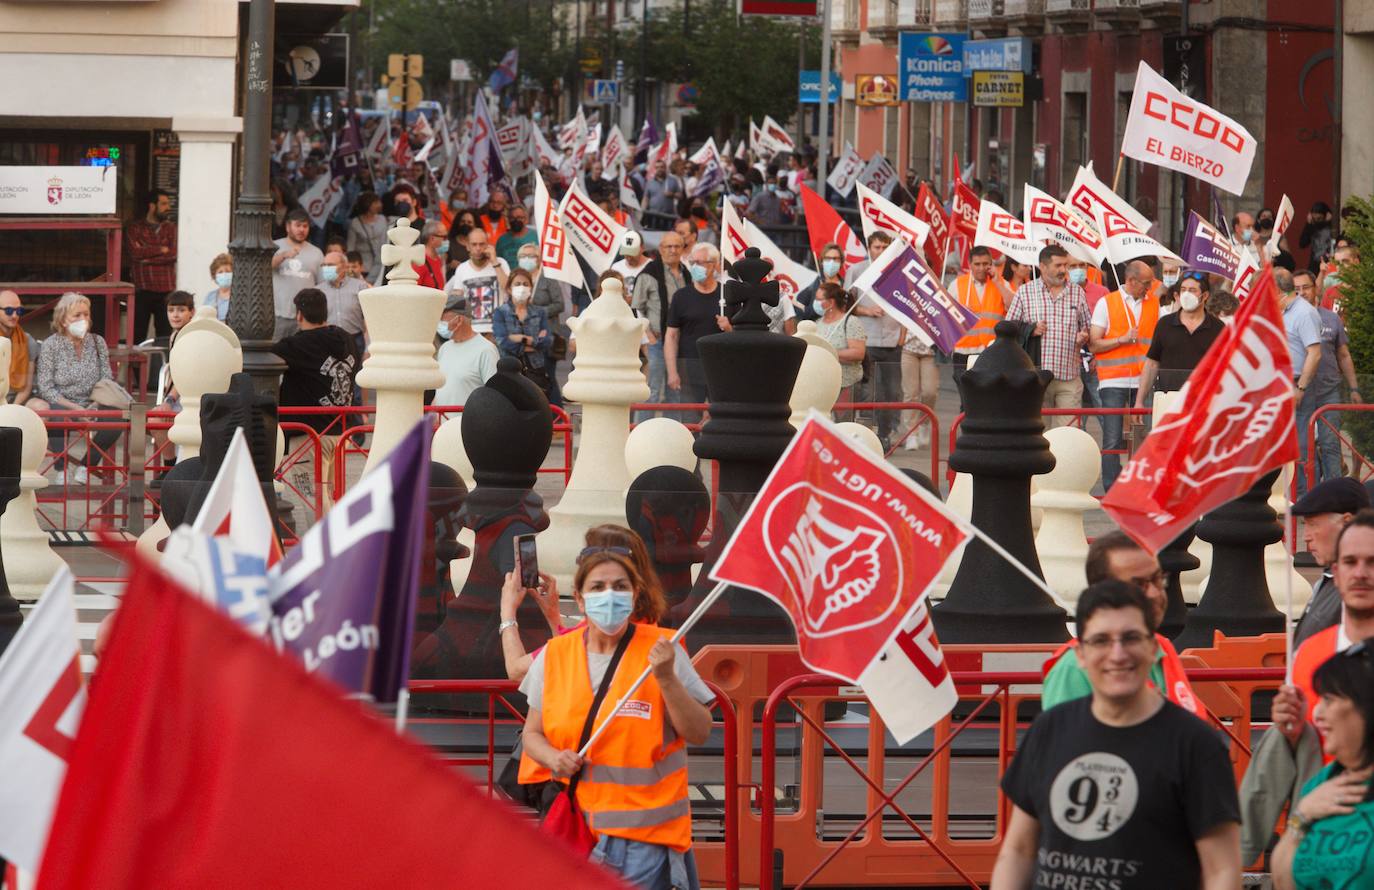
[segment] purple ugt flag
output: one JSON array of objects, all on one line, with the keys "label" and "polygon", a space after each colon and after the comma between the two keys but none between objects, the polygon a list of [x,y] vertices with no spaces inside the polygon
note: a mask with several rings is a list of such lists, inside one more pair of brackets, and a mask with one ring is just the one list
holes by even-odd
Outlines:
[{"label": "purple ugt flag", "polygon": [[1240,255],[1227,233],[1210,224],[1195,211],[1191,211],[1181,254],[1189,269],[1219,274],[1232,281],[1235,277],[1240,263]]},{"label": "purple ugt flag", "polygon": [[896,239],[855,282],[854,286],[875,299],[880,307],[919,339],[947,354],[952,353],[955,345],[978,321],[978,316],[949,295],[918,253],[902,239]]},{"label": "purple ugt flag", "polygon": [[394,702],[409,673],[409,655],[419,581],[430,463],[430,426],[422,421],[370,472],[362,477],[273,569],[269,579],[272,615],[267,636],[275,647],[298,656],[309,670],[327,677],[351,692],[365,694],[380,702]]}]

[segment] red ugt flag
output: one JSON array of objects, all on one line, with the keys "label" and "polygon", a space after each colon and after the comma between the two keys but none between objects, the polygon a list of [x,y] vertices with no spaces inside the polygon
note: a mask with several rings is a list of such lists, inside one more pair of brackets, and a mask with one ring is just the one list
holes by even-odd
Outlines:
[{"label": "red ugt flag", "polygon": [[[40,888],[317,888],[554,886],[584,888],[623,887],[615,878],[534,831],[509,807],[488,799],[448,768],[295,663],[277,654],[140,559],[133,570],[93,695],[77,736],[40,874]],[[436,827],[445,840],[434,844]]]},{"label": "red ugt flag", "polygon": [[811,668],[861,685],[899,743],[914,738],[950,711],[957,697],[926,609],[925,596],[946,562],[969,537],[959,520],[945,512],[942,504],[884,462],[871,456],[813,411],[780,459],[710,573],[714,580],[754,589],[786,609],[796,629],[801,659]]},{"label": "red ugt flag", "polygon": [[818,262],[825,245],[833,242],[839,245],[844,255],[845,267],[867,260],[867,252],[851,228],[835,210],[816,192],[803,184],[800,187],[804,213],[811,249]]},{"label": "red ugt flag", "polygon": [[1181,407],[1157,424],[1101,504],[1125,532],[1151,552],[1158,552],[1201,516],[1250,490],[1261,476],[1298,458],[1292,366],[1271,269],[1267,265],[1250,299],[1243,302],[1233,324],[1216,341],[1190,377]]},{"label": "red ugt flag", "polygon": [[919,188],[913,213],[915,217],[930,225],[930,233],[924,246],[924,255],[930,267],[938,277],[944,275],[945,253],[950,237],[950,223],[928,183],[923,182]]}]

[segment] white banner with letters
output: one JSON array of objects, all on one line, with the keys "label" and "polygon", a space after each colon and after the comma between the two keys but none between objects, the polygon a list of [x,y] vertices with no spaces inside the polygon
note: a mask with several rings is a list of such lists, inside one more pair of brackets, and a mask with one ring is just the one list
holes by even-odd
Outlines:
[{"label": "white banner with letters", "polygon": [[116,210],[116,168],[103,166],[0,166],[0,214],[48,215],[65,214],[113,214]]}]

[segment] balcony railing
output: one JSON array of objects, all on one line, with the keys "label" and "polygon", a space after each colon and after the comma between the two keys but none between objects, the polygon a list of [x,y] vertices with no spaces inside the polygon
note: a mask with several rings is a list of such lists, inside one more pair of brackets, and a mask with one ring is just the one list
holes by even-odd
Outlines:
[{"label": "balcony railing", "polygon": [[1096,0],[1095,11],[1100,17],[1114,18],[1125,17],[1138,17],[1142,0]]},{"label": "balcony railing", "polygon": [[1001,18],[1004,14],[1004,0],[968,0],[968,18],[970,22],[984,23]]},{"label": "balcony railing", "polygon": [[897,26],[902,28],[919,27],[929,27],[932,21],[931,16],[931,0],[898,0]]},{"label": "balcony railing", "polygon": [[967,0],[934,0],[933,15],[933,24],[940,27],[949,26],[964,27],[967,22]]},{"label": "balcony railing", "polygon": [[1005,0],[1005,14],[1008,19],[1029,19],[1042,17],[1045,11],[1045,0]]},{"label": "balcony railing", "polygon": [[1085,16],[1091,11],[1092,5],[1091,0],[1046,0],[1045,7],[1045,15],[1081,15]]}]

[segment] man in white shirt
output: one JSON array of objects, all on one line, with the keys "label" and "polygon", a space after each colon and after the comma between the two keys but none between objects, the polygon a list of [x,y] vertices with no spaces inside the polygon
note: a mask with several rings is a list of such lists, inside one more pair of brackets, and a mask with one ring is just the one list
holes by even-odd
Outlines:
[{"label": "man in white shirt", "polygon": [[439,347],[436,358],[446,380],[436,392],[433,404],[440,406],[463,406],[473,391],[483,385],[496,372],[499,353],[495,345],[475,332],[471,321],[461,307],[444,310],[438,325],[438,335],[446,341]]},{"label": "man in white shirt", "polygon": [[[863,401],[886,402],[899,402],[901,398],[900,356],[903,327],[882,309],[866,292],[853,310],[853,314],[865,328],[867,336],[865,357],[871,367],[869,380],[862,385],[861,396]],[[876,230],[867,243],[869,259],[853,265],[846,273],[845,285],[848,289],[892,242],[892,235],[884,230]],[[885,450],[889,449],[899,421],[899,412],[890,410],[873,411],[877,416],[870,424],[876,428]]]},{"label": "man in white shirt", "polygon": [[621,274],[624,280],[624,292],[628,295],[634,294],[634,282],[639,273],[649,263],[643,253],[641,236],[636,231],[626,231],[622,237],[619,248],[621,259],[612,265],[611,269]]},{"label": "man in white shirt", "polygon": [[445,287],[448,297],[446,309],[454,307],[458,301],[465,301],[475,332],[485,333],[490,331],[492,315],[502,299],[510,269],[504,260],[496,256],[485,231],[476,226],[468,235],[469,259],[457,267]]},{"label": "man in white shirt", "polygon": [[[1095,356],[1100,400],[1103,408],[1128,408],[1135,405],[1145,361],[1160,314],[1159,299],[1150,293],[1153,280],[1153,269],[1144,261],[1136,260],[1127,264],[1118,290],[1109,293],[1098,300],[1091,314],[1088,348]],[[1123,432],[1125,417],[1121,415],[1103,415],[1100,420],[1103,432],[1102,453],[1102,481],[1104,492],[1110,489],[1121,471],[1121,453],[1108,453],[1125,447]]]},{"label": "man in white shirt", "polygon": [[307,240],[310,230],[310,218],[304,210],[298,208],[288,213],[285,220],[286,237],[275,240],[277,251],[271,262],[275,319],[273,339],[279,341],[297,331],[294,298],[301,290],[315,286],[323,259],[323,253]]}]

